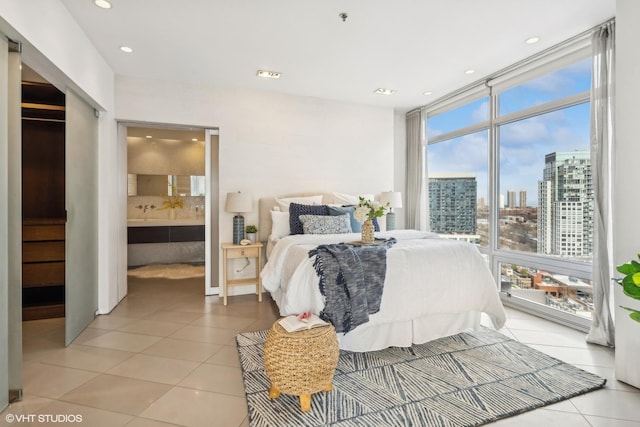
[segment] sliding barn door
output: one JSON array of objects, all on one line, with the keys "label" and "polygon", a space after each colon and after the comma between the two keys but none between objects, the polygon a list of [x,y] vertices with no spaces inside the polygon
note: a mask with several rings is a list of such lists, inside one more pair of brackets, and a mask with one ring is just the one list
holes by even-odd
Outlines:
[{"label": "sliding barn door", "polygon": [[97,126],[98,122],[93,109],[74,93],[68,90],[66,94],[66,125],[65,132],[66,138],[65,151],[66,161],[65,192],[67,216],[66,231],[66,272],[65,295],[65,344],[69,345],[94,318],[98,304],[98,187],[97,179],[98,159]]}]

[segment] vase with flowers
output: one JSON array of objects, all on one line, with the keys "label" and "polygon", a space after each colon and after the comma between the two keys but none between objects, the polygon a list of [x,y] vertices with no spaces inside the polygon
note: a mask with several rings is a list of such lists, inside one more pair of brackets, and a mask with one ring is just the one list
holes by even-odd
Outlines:
[{"label": "vase with flowers", "polygon": [[354,212],[355,219],[362,223],[361,238],[363,244],[370,244],[374,242],[374,228],[373,219],[384,215],[385,211],[389,208],[389,203],[385,204],[384,205],[376,201],[371,201],[359,196],[359,203]]},{"label": "vase with flowers", "polygon": [[179,195],[175,186],[172,186],[172,195],[166,197],[162,206],[158,209],[169,209],[169,219],[176,219],[176,208],[184,208],[184,202],[180,195]]}]

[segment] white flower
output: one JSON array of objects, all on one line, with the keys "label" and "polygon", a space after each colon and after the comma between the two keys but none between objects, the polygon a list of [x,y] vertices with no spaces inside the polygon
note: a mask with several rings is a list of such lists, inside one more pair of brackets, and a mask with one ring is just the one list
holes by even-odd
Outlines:
[{"label": "white flower", "polygon": [[363,222],[367,219],[368,219],[369,212],[369,208],[365,206],[360,205],[355,209],[354,214],[355,219],[359,221],[359,222]]}]

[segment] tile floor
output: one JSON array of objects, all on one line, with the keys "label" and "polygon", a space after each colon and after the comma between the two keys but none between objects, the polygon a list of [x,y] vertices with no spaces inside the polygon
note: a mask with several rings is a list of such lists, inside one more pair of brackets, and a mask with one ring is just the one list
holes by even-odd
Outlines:
[{"label": "tile floor", "polygon": [[[254,295],[231,297],[226,308],[217,297],[203,297],[203,280],[130,279],[129,294],[109,315],[98,316],[68,348],[63,347],[64,319],[55,319],[25,322],[23,326],[23,371],[24,399],[4,410],[0,416],[0,426],[80,425],[89,427],[248,426],[247,410],[235,341],[237,332],[267,329],[277,317],[277,310],[268,297],[260,304]],[[640,391],[614,379],[614,355],[612,350],[585,343],[583,334],[508,308],[508,323],[502,332],[541,351],[607,378],[608,382],[604,389],[494,423],[498,426],[640,427]],[[7,415],[15,416],[20,422],[7,423]]]}]

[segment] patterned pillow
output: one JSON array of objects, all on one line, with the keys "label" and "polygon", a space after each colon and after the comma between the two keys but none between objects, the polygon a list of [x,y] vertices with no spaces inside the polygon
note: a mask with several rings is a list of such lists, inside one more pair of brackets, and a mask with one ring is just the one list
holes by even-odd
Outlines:
[{"label": "patterned pillow", "polygon": [[350,218],[351,228],[352,232],[357,233],[361,232],[362,224],[357,220],[356,220],[354,216],[355,206],[351,205],[352,206],[333,206],[329,205],[329,214],[333,216],[342,215],[348,213]]},{"label": "patterned pillow", "polygon": [[329,214],[328,205],[304,205],[292,202],[289,206],[289,214],[290,230],[291,234],[304,234],[302,223],[299,218],[300,215],[321,215],[328,216]]},{"label": "patterned pillow", "polygon": [[304,234],[339,234],[350,233],[352,232],[348,213],[342,215],[332,216],[310,215],[300,215],[299,218],[303,225]]}]

